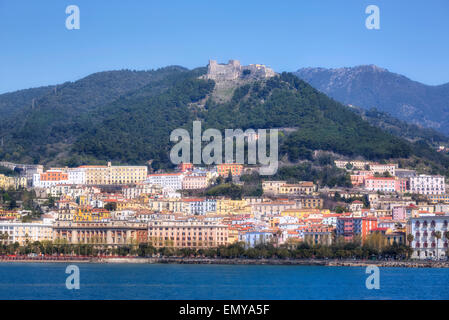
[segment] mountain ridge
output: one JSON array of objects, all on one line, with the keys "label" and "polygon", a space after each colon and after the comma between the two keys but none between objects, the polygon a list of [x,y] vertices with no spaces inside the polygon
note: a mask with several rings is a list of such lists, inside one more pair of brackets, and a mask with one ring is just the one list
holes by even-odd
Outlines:
[{"label": "mountain ridge", "polygon": [[302,68],[295,72],[298,77],[309,83],[317,89],[344,104],[352,104],[367,110],[373,108],[388,113],[397,118],[420,126],[432,128],[449,135],[449,83],[438,85],[428,85],[412,80],[407,77],[374,65],[362,65],[363,66],[326,69],[328,68]]}]

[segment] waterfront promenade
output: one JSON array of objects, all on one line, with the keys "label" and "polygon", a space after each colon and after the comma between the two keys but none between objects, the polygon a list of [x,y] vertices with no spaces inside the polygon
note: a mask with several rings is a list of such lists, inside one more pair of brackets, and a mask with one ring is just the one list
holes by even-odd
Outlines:
[{"label": "waterfront promenade", "polygon": [[375,265],[379,267],[421,268],[449,268],[449,261],[417,260],[362,260],[318,259],[247,259],[241,258],[231,259],[209,258],[152,257],[148,258],[134,257],[97,257],[75,256],[56,256],[38,257],[17,256],[13,257],[0,257],[0,262],[28,262],[33,263],[37,262],[48,263],[58,262],[65,263],[109,263],[140,264],[210,264],[233,265],[292,265],[315,266],[360,267],[371,265]]}]

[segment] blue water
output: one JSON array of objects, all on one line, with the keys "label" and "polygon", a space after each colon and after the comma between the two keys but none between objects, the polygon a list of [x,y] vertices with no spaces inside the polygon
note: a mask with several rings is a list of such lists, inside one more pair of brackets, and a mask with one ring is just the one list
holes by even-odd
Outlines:
[{"label": "blue water", "polygon": [[68,290],[65,285],[67,275],[65,271],[69,264],[59,263],[0,263],[0,299],[220,299],[449,299],[449,269],[380,268],[380,290],[368,290],[364,284],[368,276],[363,267],[284,266],[246,265],[190,265],[90,264],[78,264],[80,272],[80,290]]}]

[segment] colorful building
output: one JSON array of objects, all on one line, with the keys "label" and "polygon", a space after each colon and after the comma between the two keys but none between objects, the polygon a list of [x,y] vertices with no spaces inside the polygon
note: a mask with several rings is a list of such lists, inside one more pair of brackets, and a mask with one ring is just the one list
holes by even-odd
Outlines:
[{"label": "colorful building", "polygon": [[[148,224],[148,241],[156,248],[164,247],[181,248],[207,248],[216,247],[229,244],[228,233],[228,226],[223,224],[206,221],[190,221],[186,220],[168,221],[161,220],[159,221],[150,221]],[[235,240],[235,235],[231,238]]]},{"label": "colorful building", "polygon": [[242,164],[230,163],[225,163],[221,164],[217,164],[216,169],[218,174],[223,177],[227,177],[230,172],[232,176],[239,176],[241,175],[243,170],[243,166]]},{"label": "colorful building", "polygon": [[337,237],[343,237],[345,240],[350,241],[355,239],[355,237],[360,237],[361,240],[364,241],[371,230],[377,228],[377,218],[369,217],[338,217],[337,220],[336,233]]}]

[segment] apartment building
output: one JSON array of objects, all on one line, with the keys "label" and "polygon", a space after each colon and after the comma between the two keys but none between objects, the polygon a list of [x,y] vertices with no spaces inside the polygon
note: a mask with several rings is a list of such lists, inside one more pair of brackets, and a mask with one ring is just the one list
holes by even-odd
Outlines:
[{"label": "apartment building", "polygon": [[9,244],[17,242],[22,246],[32,242],[48,240],[49,241],[53,240],[53,233],[52,224],[46,222],[32,223],[12,222],[8,222],[0,221],[0,233],[8,235],[7,239],[3,241]]},{"label": "apartment building", "polygon": [[251,210],[253,214],[261,215],[264,216],[268,216],[279,215],[284,211],[289,209],[293,209],[297,208],[297,205],[295,201],[274,201],[272,202],[266,202],[253,204]]},{"label": "apartment building", "polygon": [[232,163],[224,163],[222,164],[217,164],[216,168],[218,175],[219,175],[223,177],[227,177],[230,172],[232,176],[239,176],[241,175],[243,170],[243,166],[242,164]]},{"label": "apartment building", "polygon": [[313,245],[325,245],[327,246],[332,244],[333,236],[333,228],[326,225],[317,225],[309,226],[303,229],[304,242]]},{"label": "apartment building", "polygon": [[150,221],[148,224],[148,239],[151,244],[157,248],[163,247],[182,248],[193,248],[197,249],[202,248],[216,247],[229,244],[228,237],[228,226],[219,223],[208,221],[191,221],[187,220],[169,221],[160,220],[162,221]]},{"label": "apartment building", "polygon": [[368,234],[369,234],[371,230],[377,228],[377,218],[371,217],[338,217],[337,220],[336,233],[337,237],[343,237],[344,239],[349,241],[354,239],[356,237],[360,237],[363,242]]},{"label": "apartment building", "polygon": [[412,258],[421,259],[442,259],[447,257],[448,244],[448,240],[445,233],[449,231],[449,215],[439,215],[432,214],[409,218],[407,225],[407,234],[411,234],[414,238],[411,244],[413,251]]},{"label": "apartment building", "polygon": [[217,199],[216,200],[216,213],[220,215],[226,214],[245,213],[250,213],[251,208],[246,200],[235,200],[224,198],[219,198]]},{"label": "apartment building", "polygon": [[7,189],[12,188],[16,190],[20,188],[24,188],[27,187],[27,181],[25,177],[11,177],[0,174],[0,189]]},{"label": "apartment building", "polygon": [[93,185],[119,185],[137,183],[143,182],[146,178],[148,169],[146,166],[112,166],[110,162],[108,162],[107,166],[84,166],[78,167],[84,169],[85,175],[86,184]]},{"label": "apartment building", "polygon": [[133,199],[138,198],[143,195],[155,195],[162,194],[162,187],[158,185],[155,185],[143,183],[137,183],[139,184],[128,186],[126,186],[122,187],[122,191],[124,199]]},{"label": "apartment building", "polygon": [[261,231],[254,230],[256,231],[252,231],[244,232],[239,234],[239,241],[244,243],[246,248],[252,248],[258,245],[263,244],[274,243],[275,241],[275,237],[272,230],[259,230]]},{"label": "apartment building", "polygon": [[439,203],[449,203],[449,194],[445,194],[447,193],[443,194],[433,194],[427,195],[427,199],[432,203],[434,204]]},{"label": "apartment building", "polygon": [[348,165],[349,164],[352,168],[362,170],[364,170],[366,166],[367,166],[371,163],[367,161],[361,161],[355,160],[351,161],[345,160],[335,160],[334,162],[337,168],[346,169]]},{"label": "apartment building", "polygon": [[355,174],[350,175],[351,182],[353,186],[360,186],[365,184],[365,179],[372,176],[372,172],[371,171],[363,170],[364,171],[360,171],[353,173]]},{"label": "apartment building", "polygon": [[185,190],[189,190],[204,189],[208,187],[209,183],[208,184],[208,179],[206,175],[195,175],[191,174],[184,176],[184,177],[182,181],[182,189]]},{"label": "apartment building", "polygon": [[68,174],[60,170],[49,170],[44,173],[36,174],[34,174],[33,179],[33,187],[45,188],[49,188],[56,185],[65,184],[69,184],[69,178]]},{"label": "apartment building", "polygon": [[145,183],[156,185],[158,185],[165,189],[166,188],[176,191],[176,190],[180,190],[183,188],[183,184],[184,174],[182,173],[166,173],[162,174],[152,174],[148,175],[145,181]]},{"label": "apartment building", "polygon": [[262,184],[263,193],[266,194],[273,194],[275,195],[280,193],[280,187],[286,184],[286,181],[263,181]]},{"label": "apartment building", "polygon": [[433,175],[418,175],[418,176],[410,178],[410,192],[413,193],[427,195],[440,195],[445,193],[445,179],[443,176]]},{"label": "apartment building", "polygon": [[181,200],[184,204],[183,206],[184,210],[183,212],[187,214],[188,215],[205,215],[212,212],[216,212],[216,205],[217,201],[215,199],[197,198],[185,198]]},{"label": "apartment building", "polygon": [[297,184],[284,184],[280,186],[279,190],[279,194],[282,195],[308,195],[312,194],[315,190],[315,186],[313,182],[307,181],[302,181]]},{"label": "apartment building", "polygon": [[369,169],[372,173],[373,174],[379,174],[381,175],[387,172],[392,176],[395,176],[396,170],[396,168],[399,166],[396,164],[386,164],[372,163],[369,165]]},{"label": "apartment building", "polygon": [[365,179],[365,189],[371,191],[392,192],[396,192],[403,193],[408,191],[408,187],[407,180],[402,178],[392,177],[369,177]]},{"label": "apartment building", "polygon": [[310,197],[301,197],[295,201],[298,203],[299,203],[299,207],[306,209],[319,209],[323,207],[324,201],[322,198],[309,196]]}]

